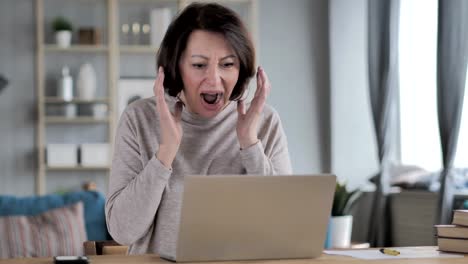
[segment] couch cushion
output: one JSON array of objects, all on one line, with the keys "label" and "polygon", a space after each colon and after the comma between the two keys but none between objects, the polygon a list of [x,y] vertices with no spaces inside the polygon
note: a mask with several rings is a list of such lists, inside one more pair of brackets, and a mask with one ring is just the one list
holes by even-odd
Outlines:
[{"label": "couch cushion", "polygon": [[101,193],[93,191],[79,191],[62,194],[53,194],[41,196],[20,197],[4,195],[0,195],[0,216],[16,216],[23,215],[28,216],[43,213],[49,210],[73,204],[82,201],[84,204],[84,213],[85,225],[88,236],[88,240],[106,240],[110,239],[106,226],[104,209],[105,199]]},{"label": "couch cushion", "polygon": [[49,257],[59,255],[69,256],[70,255],[83,255],[83,242],[86,241],[86,232],[84,223],[83,204],[81,201],[72,205],[47,211],[47,212],[33,216],[6,216],[0,217],[0,233],[2,237],[0,240],[0,258],[33,257]]}]

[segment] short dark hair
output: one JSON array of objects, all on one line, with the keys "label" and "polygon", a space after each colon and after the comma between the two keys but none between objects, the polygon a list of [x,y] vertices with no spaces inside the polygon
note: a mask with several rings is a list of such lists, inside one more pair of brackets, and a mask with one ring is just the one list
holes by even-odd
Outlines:
[{"label": "short dark hair", "polygon": [[180,74],[179,63],[182,54],[186,48],[188,39],[192,32],[196,30],[205,30],[211,32],[222,34],[235,52],[238,58],[240,66],[238,79],[229,100],[239,100],[243,94],[250,79],[255,73],[255,50],[250,36],[244,24],[236,13],[230,9],[221,5],[214,3],[192,3],[184,9],[181,12],[172,22],[167,30],[157,54],[157,68],[163,66],[165,75],[164,86],[168,94],[172,96],[177,96],[181,91],[183,87],[183,82]]}]

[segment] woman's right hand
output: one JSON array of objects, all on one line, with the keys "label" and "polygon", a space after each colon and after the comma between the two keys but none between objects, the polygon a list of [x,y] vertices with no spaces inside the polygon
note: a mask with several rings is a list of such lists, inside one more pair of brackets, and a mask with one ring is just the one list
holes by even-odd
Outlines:
[{"label": "woman's right hand", "polygon": [[183,133],[181,123],[181,117],[183,106],[183,102],[177,102],[175,106],[175,110],[174,114],[171,113],[165,99],[164,86],[163,88],[164,78],[164,71],[162,67],[159,67],[157,77],[153,88],[156,99],[156,108],[159,119],[160,132],[159,147],[156,157],[168,168],[172,168],[172,163],[179,148],[182,138]]}]

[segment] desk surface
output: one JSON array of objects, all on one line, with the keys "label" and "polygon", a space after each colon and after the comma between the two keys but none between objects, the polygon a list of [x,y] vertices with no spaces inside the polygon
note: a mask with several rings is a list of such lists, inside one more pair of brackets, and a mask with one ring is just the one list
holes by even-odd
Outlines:
[{"label": "desk surface", "polygon": [[[427,259],[419,259],[369,260],[356,259],[349,257],[329,255],[323,255],[319,258],[315,259],[279,260],[270,260],[248,261],[237,261],[215,262],[205,262],[211,264],[221,263],[224,264],[237,264],[241,263],[246,264],[308,264],[320,263],[321,264],[336,264],[345,262],[350,264],[355,263],[374,263],[397,264],[466,264],[467,263],[468,254],[463,258],[449,258]],[[118,255],[106,255],[102,256],[89,256],[91,264],[128,264],[132,263],[141,264],[167,264],[172,262],[160,259],[157,255],[124,256]],[[22,259],[16,259],[0,260],[0,264],[52,264],[53,262],[52,258],[24,258]]]}]

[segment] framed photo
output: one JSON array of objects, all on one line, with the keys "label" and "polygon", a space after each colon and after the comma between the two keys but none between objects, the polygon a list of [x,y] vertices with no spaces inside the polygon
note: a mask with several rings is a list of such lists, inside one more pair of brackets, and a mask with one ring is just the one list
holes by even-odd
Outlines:
[{"label": "framed photo", "polygon": [[117,103],[117,120],[119,120],[121,115],[127,106],[133,102],[142,99],[151,97],[154,95],[153,91],[153,87],[155,79],[153,78],[122,78],[118,80]]}]

